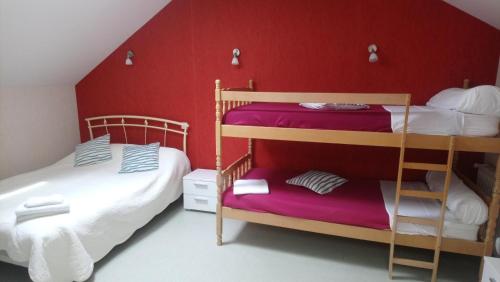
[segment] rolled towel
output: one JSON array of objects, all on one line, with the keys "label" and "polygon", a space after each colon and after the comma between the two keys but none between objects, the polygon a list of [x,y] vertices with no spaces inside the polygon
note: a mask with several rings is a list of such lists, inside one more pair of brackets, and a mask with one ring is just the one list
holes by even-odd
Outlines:
[{"label": "rolled towel", "polygon": [[252,194],[269,194],[269,189],[267,181],[264,179],[242,179],[240,180],[236,180],[234,183],[233,190],[233,194],[235,195]]},{"label": "rolled towel", "polygon": [[68,202],[64,201],[60,204],[42,206],[31,208],[26,208],[23,204],[18,207],[15,211],[16,217],[17,222],[20,222],[36,218],[49,216],[61,214],[70,212],[70,206]]},{"label": "rolled towel", "polygon": [[313,109],[321,109],[325,107],[327,103],[300,103],[299,105],[306,108]]},{"label": "rolled towel", "polygon": [[55,194],[53,195],[41,197],[32,197],[27,200],[23,205],[27,208],[32,208],[50,205],[54,205],[61,204],[64,202],[64,197],[61,195]]}]

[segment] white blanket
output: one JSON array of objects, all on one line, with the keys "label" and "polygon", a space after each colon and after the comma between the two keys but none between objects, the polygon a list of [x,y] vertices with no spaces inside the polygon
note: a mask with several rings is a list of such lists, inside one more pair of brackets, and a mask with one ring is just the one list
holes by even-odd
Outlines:
[{"label": "white blanket", "polygon": [[[483,136],[494,136],[499,133],[498,128],[499,118],[494,116],[489,116],[469,114],[451,110],[440,109],[427,106],[411,106],[408,122],[408,132],[413,133],[437,135]],[[401,106],[382,106],[391,113],[391,127],[393,132],[401,132],[403,128],[405,107]]]},{"label": "white blanket", "polygon": [[[439,220],[441,204],[437,200],[433,201],[424,199],[416,198],[401,197],[400,201],[399,212],[400,215]],[[460,222],[448,209],[445,214],[443,237],[470,240],[474,241],[477,240],[479,225],[473,224],[465,224]],[[380,187],[383,195],[385,207],[389,217],[391,229],[392,229],[396,187],[396,182],[392,181],[380,181]],[[435,228],[431,226],[408,223],[398,223],[398,233],[416,235],[428,235],[435,236],[436,232]],[[405,182],[403,186],[409,189],[424,191],[428,190],[427,186],[421,182]]]},{"label": "white blanket", "polygon": [[[93,263],[105,256],[114,246],[123,242],[182,194],[182,177],[190,171],[189,161],[183,152],[170,148],[160,148],[160,168],[154,171],[126,174],[117,174],[120,168],[122,145],[112,145],[113,159],[109,162],[83,167],[73,167],[73,153],[54,165],[29,173],[20,175],[0,181],[0,251],[5,250],[11,259],[23,265],[27,262],[31,279],[37,282],[83,281],[89,278],[93,270]],[[60,194],[71,203],[71,213],[36,219],[16,224],[15,208],[31,197],[43,196],[52,194]]]}]

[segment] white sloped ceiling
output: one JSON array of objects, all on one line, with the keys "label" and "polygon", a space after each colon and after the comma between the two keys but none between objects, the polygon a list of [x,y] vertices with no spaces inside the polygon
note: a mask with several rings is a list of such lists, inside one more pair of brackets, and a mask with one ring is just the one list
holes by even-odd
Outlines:
[{"label": "white sloped ceiling", "polygon": [[0,0],[0,86],[4,87],[50,85],[74,85],[80,80],[122,43],[171,1],[169,0]]},{"label": "white sloped ceiling", "polygon": [[475,17],[479,19],[500,30],[500,0],[443,0],[447,3]]}]

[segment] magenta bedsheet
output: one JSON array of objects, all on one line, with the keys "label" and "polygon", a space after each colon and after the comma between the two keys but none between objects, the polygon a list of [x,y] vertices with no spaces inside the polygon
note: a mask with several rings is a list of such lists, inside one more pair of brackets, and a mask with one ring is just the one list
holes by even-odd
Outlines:
[{"label": "magenta bedsheet", "polygon": [[255,103],[238,107],[226,113],[223,119],[223,124],[274,127],[298,128],[319,129],[342,130],[364,131],[385,132],[392,132],[391,125],[391,117],[390,112],[386,111],[382,106],[376,105],[371,105],[369,109],[364,110],[344,111],[338,111],[326,109],[317,110],[305,108],[297,104],[285,103]]},{"label": "magenta bedsheet", "polygon": [[279,170],[256,168],[248,172],[243,178],[250,179],[267,179],[270,189],[270,194],[264,195],[245,195],[235,196],[232,192],[232,187],[225,191],[223,197],[223,206],[257,212],[264,212],[293,217],[336,223],[380,229],[389,229],[389,217],[386,211],[379,181],[363,181],[351,180],[326,195],[320,195],[305,188],[286,184],[285,180],[302,173]]}]

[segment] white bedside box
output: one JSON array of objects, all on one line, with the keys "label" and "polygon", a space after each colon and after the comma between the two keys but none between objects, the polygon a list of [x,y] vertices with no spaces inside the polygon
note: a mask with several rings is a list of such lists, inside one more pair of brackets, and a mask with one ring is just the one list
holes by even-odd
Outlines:
[{"label": "white bedside box", "polygon": [[184,208],[190,210],[196,210],[212,212],[216,212],[217,197],[216,174],[216,170],[198,169],[183,177]]},{"label": "white bedside box", "polygon": [[483,260],[483,265],[482,282],[500,282],[500,258],[490,257],[484,257]]}]

